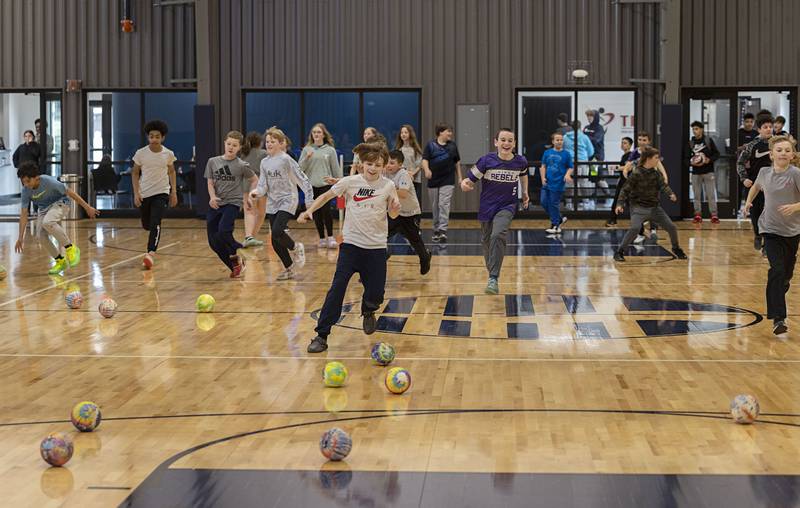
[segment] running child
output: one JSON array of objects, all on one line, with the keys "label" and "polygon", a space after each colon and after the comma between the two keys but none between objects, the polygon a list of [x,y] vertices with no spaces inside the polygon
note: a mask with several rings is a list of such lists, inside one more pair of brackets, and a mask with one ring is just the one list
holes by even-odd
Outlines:
[{"label": "running child", "polygon": [[[70,190],[61,182],[49,175],[41,175],[37,164],[31,160],[20,164],[17,175],[23,186],[21,193],[21,204],[19,226],[19,236],[14,248],[17,253],[23,253],[25,234],[27,229],[29,204],[33,203],[38,209],[36,229],[38,238],[56,262],[47,273],[51,275],[62,274],[67,268],[76,266],[80,260],[80,249],[72,243],[61,223],[69,211],[69,199],[74,200],[85,210],[89,218],[94,218],[100,213],[77,194]],[[55,246],[49,236],[54,237]]]},{"label": "running child", "polygon": [[[769,111],[758,115],[756,122],[759,135],[744,147],[737,160],[737,172],[744,188],[751,188],[756,180],[761,169],[772,165],[770,146],[770,140],[773,128],[773,120]],[[763,238],[760,233],[759,226],[759,219],[764,207],[764,194],[756,193],[751,203],[751,207],[749,211],[754,235],[754,249],[762,251],[765,255]]]},{"label": "running child", "polygon": [[303,223],[311,219],[314,211],[325,205],[335,197],[344,196],[346,200],[346,212],[343,227],[343,241],[340,247],[335,274],[321,310],[315,330],[317,334],[306,349],[310,353],[324,352],[328,347],[327,340],[333,325],[337,323],[341,316],[343,302],[349,281],[355,273],[359,273],[364,289],[361,305],[362,329],[368,335],[374,333],[377,325],[375,315],[383,300],[387,270],[386,255],[388,224],[387,217],[394,219],[399,216],[401,206],[394,184],[381,174],[389,156],[386,146],[382,144],[369,144],[361,143],[353,149],[360,158],[362,173],[341,178],[331,189],[320,196],[298,218],[298,222]]},{"label": "running child", "polygon": [[563,149],[564,137],[560,132],[556,132],[551,135],[553,147],[545,151],[542,157],[542,165],[540,171],[542,184],[541,197],[542,208],[547,212],[551,222],[551,227],[545,230],[548,234],[560,234],[562,224],[568,219],[560,214],[561,199],[564,192],[565,182],[572,184],[573,161],[572,154]]},{"label": "running child", "polygon": [[133,158],[134,165],[131,174],[135,206],[141,208],[141,219],[142,227],[149,232],[147,250],[142,263],[145,269],[151,269],[155,262],[154,258],[160,241],[161,223],[164,213],[168,207],[173,207],[177,205],[177,196],[176,173],[174,166],[176,158],[172,151],[162,145],[169,130],[165,122],[159,120],[155,120],[147,123],[144,127],[144,131],[148,138],[149,144],[136,152]]},{"label": "running child", "polygon": [[[235,222],[249,191],[257,184],[258,180],[248,163],[237,157],[245,138],[239,131],[232,131],[227,134],[224,142],[225,154],[208,159],[204,175],[207,180],[210,208],[207,215],[207,236],[209,245],[227,267],[231,270],[230,278],[239,278],[244,268],[244,259],[236,252],[244,246],[234,238]],[[251,208],[249,201],[246,207]]]},{"label": "running child", "polygon": [[267,195],[267,216],[270,222],[272,246],[284,266],[284,270],[276,276],[276,280],[286,280],[294,278],[297,269],[305,265],[305,253],[303,244],[292,239],[286,231],[288,222],[296,213],[299,200],[297,186],[303,191],[307,207],[312,201],[313,191],[309,181],[296,162],[286,152],[290,142],[287,136],[278,127],[272,127],[265,133],[267,155],[261,162],[260,175],[256,189],[250,191],[249,198],[253,207],[253,201],[262,196]]},{"label": "running child", "polygon": [[767,317],[773,320],[773,333],[779,335],[788,332],[786,321],[787,314],[786,299],[797,258],[798,246],[800,242],[800,170],[796,165],[800,164],[793,139],[787,136],[777,136],[771,138],[769,143],[772,166],[762,167],[750,188],[745,207],[745,213],[750,212],[757,195],[763,191],[764,205],[758,220],[759,231],[763,238],[765,251],[770,265],[766,289]]},{"label": "running child", "polygon": [[[397,233],[406,238],[420,260],[420,272],[423,276],[430,271],[431,253],[427,249],[422,239],[420,230],[421,210],[411,175],[403,166],[405,156],[401,150],[394,150],[389,153],[389,158],[385,168],[384,176],[394,183],[401,206],[398,218],[389,218],[387,240]],[[387,253],[387,259],[391,256]]]},{"label": "running child", "polygon": [[659,203],[659,194],[662,190],[669,195],[671,201],[676,202],[677,197],[665,181],[657,167],[660,162],[660,151],[650,146],[643,148],[636,169],[629,173],[625,184],[620,195],[620,202],[616,208],[617,215],[625,211],[621,203],[629,202],[631,207],[630,214],[631,219],[630,226],[614,256],[615,261],[625,262],[624,251],[633,241],[645,221],[655,222],[663,226],[669,234],[674,256],[679,259],[687,259],[686,255],[679,245],[679,240],[676,227]]},{"label": "running child", "polygon": [[[516,145],[515,134],[510,128],[500,128],[495,137],[495,146],[498,152],[491,152],[481,157],[473,168],[461,182],[461,188],[465,193],[474,190],[476,181],[482,180],[478,218],[481,224],[483,252],[489,277],[485,292],[489,294],[498,294],[499,290],[498,280],[504,257],[507,240],[507,233],[518,204],[518,184],[521,183],[523,208],[529,205],[528,186],[528,163],[526,158],[513,152]],[[561,133],[552,137],[561,137]]]}]

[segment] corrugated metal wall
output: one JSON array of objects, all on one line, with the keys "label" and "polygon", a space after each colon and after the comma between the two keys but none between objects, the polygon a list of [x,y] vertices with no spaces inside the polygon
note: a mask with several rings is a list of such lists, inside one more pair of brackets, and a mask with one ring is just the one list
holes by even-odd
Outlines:
[{"label": "corrugated metal wall", "polygon": [[780,85],[795,85],[800,83],[800,40],[796,35],[800,25],[800,0],[682,0],[681,22],[682,39],[681,56],[681,82],[683,86]]},{"label": "corrugated metal wall", "polygon": [[[422,137],[430,137],[437,121],[455,122],[457,103],[489,103],[492,127],[515,124],[515,87],[567,86],[569,60],[590,60],[594,85],[629,86],[629,78],[658,78],[658,7],[654,5],[623,5],[605,0],[233,0],[218,3],[219,31],[219,85],[214,94],[218,104],[219,132],[242,125],[240,88],[414,86],[422,87]],[[640,92],[639,121],[651,129],[655,127],[659,96],[649,85]],[[453,210],[474,210],[475,195],[457,194]]]}]

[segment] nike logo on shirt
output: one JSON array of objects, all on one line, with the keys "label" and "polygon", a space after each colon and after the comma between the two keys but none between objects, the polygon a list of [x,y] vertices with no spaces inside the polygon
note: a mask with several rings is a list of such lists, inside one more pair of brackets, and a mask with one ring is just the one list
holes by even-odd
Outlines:
[{"label": "nike logo on shirt", "polygon": [[32,199],[38,199],[42,197],[46,192],[47,191],[43,191],[38,194],[34,194],[32,195]]},{"label": "nike logo on shirt", "polygon": [[358,202],[369,199],[375,197],[375,189],[367,188],[360,188],[353,197],[353,201]]},{"label": "nike logo on shirt", "polygon": [[763,152],[759,152],[757,149],[755,152],[755,157],[757,158],[761,158],[766,156],[769,155],[770,152],[769,151]]},{"label": "nike logo on shirt", "polygon": [[358,202],[373,198],[375,197],[374,195],[371,195],[367,196],[354,196],[353,199],[356,202]]}]

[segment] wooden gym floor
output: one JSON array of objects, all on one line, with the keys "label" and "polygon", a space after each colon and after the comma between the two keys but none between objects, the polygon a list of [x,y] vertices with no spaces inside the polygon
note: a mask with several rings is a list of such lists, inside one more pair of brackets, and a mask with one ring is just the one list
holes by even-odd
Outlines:
[{"label": "wooden gym floor", "polygon": [[[767,262],[753,250],[749,223],[678,225],[689,262],[670,259],[664,241],[630,252],[627,263],[615,264],[610,256],[623,231],[604,229],[601,222],[573,222],[559,240],[542,235],[543,222],[516,220],[500,282],[501,296],[484,296],[485,276],[475,221],[453,221],[448,247],[437,250],[430,273],[423,277],[404,246],[394,245],[379,333],[365,337],[357,314],[361,288],[354,276],[345,301],[353,306],[330,336],[328,352],[310,356],[305,350],[335,266],[336,251],[317,250],[314,230],[291,223],[291,234],[306,245],[307,263],[294,282],[274,282],[280,264],[270,247],[246,250],[248,266],[242,281],[232,281],[206,244],[204,221],[166,220],[155,268],[147,273],[139,268],[146,235],[132,219],[69,223],[69,232],[82,250],[82,262],[60,279],[48,277],[46,254],[30,237],[24,255],[13,254],[17,223],[0,223],[2,261],[10,275],[0,286],[0,493],[3,506],[621,506],[796,506],[800,489],[800,360],[797,285],[788,292],[790,334],[776,339],[763,315]],[[381,384],[385,369],[369,361],[369,345],[380,340],[392,343],[399,353],[393,365],[407,367],[414,383],[406,395],[390,395]],[[48,468],[38,455],[39,440],[53,431],[68,432],[75,441],[75,455],[64,468]],[[353,436],[353,451],[344,463],[326,463],[317,448],[320,434],[335,425]],[[71,405],[87,398],[102,406],[104,421],[94,433],[78,434],[68,421]],[[728,402],[738,393],[754,394],[763,414],[754,426],[735,425],[728,416]],[[326,361],[343,360],[351,375],[345,388],[323,388],[320,372]],[[196,314],[193,301],[201,293],[211,293],[218,301],[214,314]],[[95,309],[106,292],[120,304],[117,316],[104,320]],[[64,288],[78,284],[85,300],[79,311],[65,308]]]}]

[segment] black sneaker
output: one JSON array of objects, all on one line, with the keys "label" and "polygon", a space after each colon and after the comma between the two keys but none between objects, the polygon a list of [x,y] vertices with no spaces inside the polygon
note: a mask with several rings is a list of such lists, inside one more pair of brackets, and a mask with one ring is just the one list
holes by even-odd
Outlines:
[{"label": "black sneaker", "polygon": [[776,320],[774,321],[773,330],[773,334],[778,335],[780,335],[788,332],[788,328],[785,323],[784,320]]},{"label": "black sneaker", "polygon": [[673,250],[673,254],[677,259],[684,260],[688,259],[688,258],[684,251],[679,247],[675,247]]},{"label": "black sneaker", "polygon": [[426,251],[427,257],[420,259],[420,271],[421,275],[425,275],[430,271],[432,254],[430,251]]},{"label": "black sneaker", "polygon": [[373,334],[376,330],[377,324],[374,312],[369,312],[363,314],[362,328],[365,334],[369,335]]},{"label": "black sneaker", "polygon": [[445,232],[440,232],[439,235],[439,240],[437,240],[441,243],[446,243],[447,241],[447,236]]},{"label": "black sneaker", "polygon": [[613,258],[616,261],[621,262],[625,262],[625,258],[622,251],[620,250],[619,250],[615,252]]},{"label": "black sneaker", "polygon": [[307,348],[307,352],[312,353],[318,353],[323,352],[328,349],[327,339],[317,335],[311,342]]},{"label": "black sneaker", "polygon": [[440,240],[440,234],[438,231],[434,231],[432,235],[432,240],[433,242],[438,243]]}]

